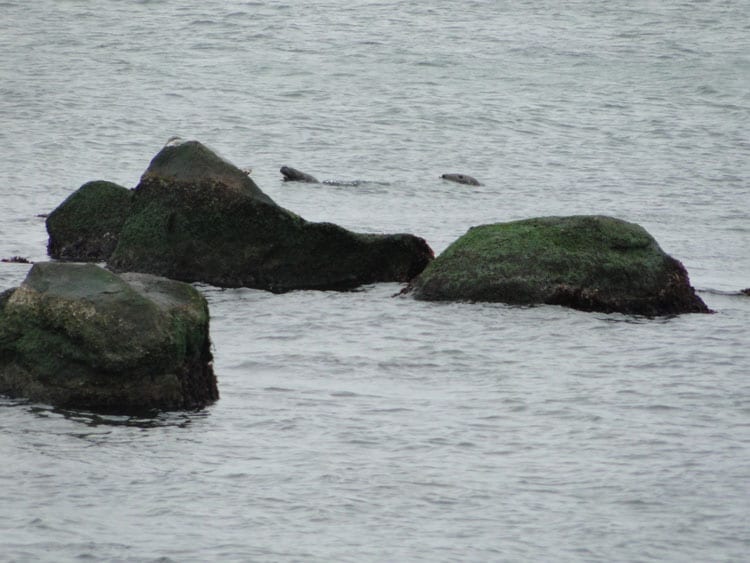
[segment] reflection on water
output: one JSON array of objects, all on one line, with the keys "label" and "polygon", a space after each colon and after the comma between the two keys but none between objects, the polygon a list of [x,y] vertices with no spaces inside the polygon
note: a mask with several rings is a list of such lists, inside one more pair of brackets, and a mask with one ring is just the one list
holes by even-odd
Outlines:
[{"label": "reflection on water", "polygon": [[[121,415],[113,415],[58,408],[46,407],[36,405],[30,407],[29,411],[37,417],[54,419],[60,416],[66,420],[80,423],[93,428],[103,426],[116,426],[133,427],[145,429],[169,426],[184,428],[191,424],[195,418],[208,416],[208,412],[204,410],[189,412],[182,411],[178,412],[160,412],[156,410],[137,414]],[[5,406],[0,402],[0,407]]]}]

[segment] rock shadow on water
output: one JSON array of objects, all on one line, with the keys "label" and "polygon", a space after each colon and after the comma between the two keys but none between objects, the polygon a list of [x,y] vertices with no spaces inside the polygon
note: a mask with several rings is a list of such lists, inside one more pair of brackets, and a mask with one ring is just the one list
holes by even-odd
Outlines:
[{"label": "rock shadow on water", "polygon": [[206,409],[197,409],[193,411],[178,411],[172,412],[153,409],[145,409],[139,412],[131,412],[127,414],[111,414],[82,410],[77,410],[27,403],[30,412],[38,418],[52,419],[59,418],[84,425],[91,428],[108,427],[128,427],[146,429],[169,427],[187,428],[197,420],[208,418],[210,412]]}]

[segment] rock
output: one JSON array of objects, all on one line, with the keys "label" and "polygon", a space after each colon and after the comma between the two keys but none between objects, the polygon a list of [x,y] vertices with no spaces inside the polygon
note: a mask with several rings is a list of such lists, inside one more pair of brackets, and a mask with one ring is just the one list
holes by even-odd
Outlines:
[{"label": "rock", "polygon": [[407,290],[420,300],[447,300],[500,302],[512,304],[557,304],[588,311],[617,312],[650,316],[710,311],[690,285],[687,273],[682,264],[662,251],[654,239],[641,226],[606,216],[572,216],[539,218],[474,227],[451,245],[414,280]]},{"label": "rock", "polygon": [[0,393],[69,408],[124,413],[155,409],[171,410],[200,408],[219,398],[213,371],[209,337],[209,314],[205,299],[190,285],[145,274],[125,274],[118,276],[93,264],[47,262],[34,264],[20,287],[3,292],[0,296]]},{"label": "rock", "polygon": [[231,163],[222,158],[210,149],[197,141],[181,141],[168,144],[155,156],[141,178],[141,183],[150,180],[161,180],[168,183],[194,183],[203,181],[213,184],[219,184],[242,194],[253,197],[266,203],[273,204],[273,200],[263,192],[258,187],[248,174]]},{"label": "rock", "polygon": [[750,288],[746,288],[746,289],[741,290],[741,293],[745,295],[750,296]]},{"label": "rock", "polygon": [[116,246],[119,233],[129,212],[132,192],[126,188],[107,181],[93,181],[85,184],[72,194],[46,218],[46,227],[49,235],[48,250],[49,256],[56,259],[83,262],[93,261],[98,262],[107,260]]},{"label": "rock", "polygon": [[115,271],[141,271],[188,282],[199,281],[222,287],[254,287],[279,292],[297,289],[349,289],[365,283],[409,280],[421,272],[433,257],[432,251],[423,239],[407,234],[384,235],[355,233],[330,223],[312,223],[279,206],[260,190],[249,177],[194,140],[174,146],[167,146],[154,158],[135,190],[132,210],[121,231],[118,245],[107,264]]}]

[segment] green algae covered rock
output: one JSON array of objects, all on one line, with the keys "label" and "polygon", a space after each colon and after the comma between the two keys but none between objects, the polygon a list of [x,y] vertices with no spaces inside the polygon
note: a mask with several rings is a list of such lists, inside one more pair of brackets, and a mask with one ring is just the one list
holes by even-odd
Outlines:
[{"label": "green algae covered rock", "polygon": [[46,218],[46,227],[49,235],[48,248],[49,256],[56,259],[82,262],[96,261],[106,261],[117,244],[119,233],[130,210],[132,192],[125,187],[106,181],[93,181],[85,184],[72,194]]},{"label": "green algae covered rock", "polygon": [[125,274],[118,276],[93,264],[51,262],[35,264],[20,287],[5,291],[0,298],[0,393],[66,407],[108,412],[138,412],[151,409],[169,410],[199,408],[218,399],[209,338],[209,314],[205,299],[190,285],[145,274]]},{"label": "green algae covered rock", "polygon": [[115,271],[141,271],[184,281],[199,281],[223,287],[251,287],[280,292],[298,289],[349,289],[365,283],[409,280],[421,272],[433,257],[432,251],[423,239],[407,234],[388,235],[355,233],[329,223],[312,223],[277,205],[242,172],[196,141],[189,141],[165,147],[152,161],[135,190],[131,212],[121,230],[118,245],[107,264]]},{"label": "green algae covered rock", "polygon": [[682,264],[662,251],[655,240],[641,226],[606,216],[572,216],[568,217],[546,217],[474,227],[451,245],[414,280],[408,289],[418,299],[499,302],[514,304],[556,304],[589,311],[617,312],[650,316],[709,311],[690,285],[687,273]]}]

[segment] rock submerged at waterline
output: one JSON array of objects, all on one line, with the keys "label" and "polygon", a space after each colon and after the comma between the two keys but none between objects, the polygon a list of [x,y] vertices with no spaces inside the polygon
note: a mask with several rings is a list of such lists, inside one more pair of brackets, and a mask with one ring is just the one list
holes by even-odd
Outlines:
[{"label": "rock submerged at waterline", "polygon": [[219,398],[210,349],[208,306],[204,297],[190,285],[146,274],[127,273],[119,276],[93,264],[47,262],[34,264],[21,286],[0,293],[0,393],[66,408],[119,413],[202,408]]},{"label": "rock submerged at waterline", "polygon": [[154,158],[134,191],[132,207],[120,233],[118,243],[107,264],[115,271],[140,271],[189,282],[199,281],[222,287],[249,287],[279,292],[300,289],[344,290],[374,282],[407,282],[422,271],[433,258],[433,252],[423,239],[409,234],[365,234],[352,232],[334,224],[310,222],[278,205],[259,189],[247,175],[194,140],[164,147]]},{"label": "rock submerged at waterline", "polygon": [[119,233],[129,213],[132,196],[132,191],[115,183],[104,181],[91,181],[83,185],[46,217],[46,226],[49,236],[47,252],[50,257],[61,260],[80,262],[102,262],[107,260],[117,245]]},{"label": "rock submerged at waterline", "polygon": [[614,312],[648,316],[711,312],[690,285],[687,272],[682,264],[662,251],[655,240],[639,225],[606,216],[571,216],[567,217],[546,217],[474,227],[451,245],[416,278],[406,290],[419,300],[447,301],[499,302],[518,305],[549,304],[562,305],[586,311]]}]

